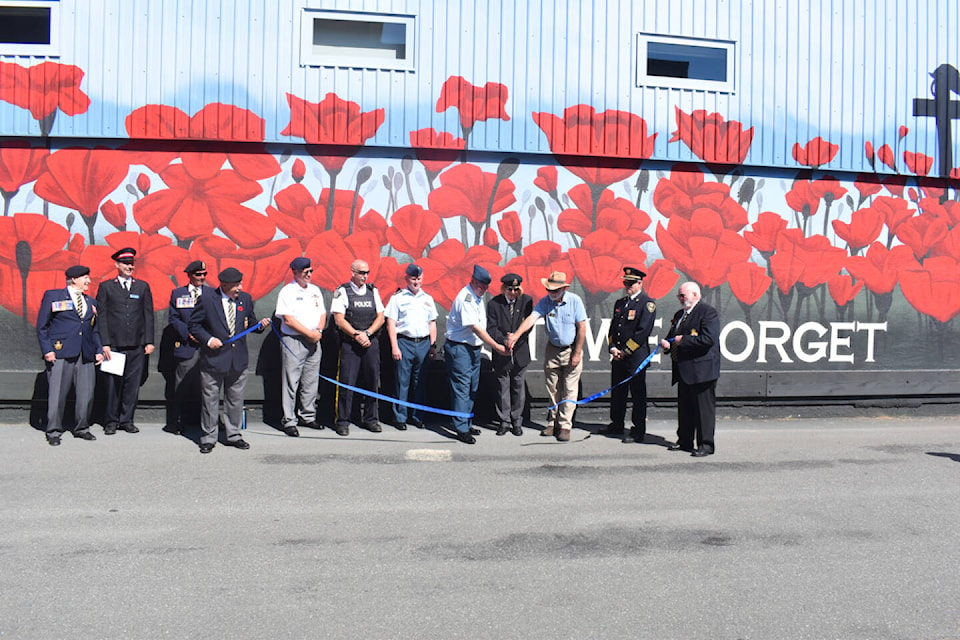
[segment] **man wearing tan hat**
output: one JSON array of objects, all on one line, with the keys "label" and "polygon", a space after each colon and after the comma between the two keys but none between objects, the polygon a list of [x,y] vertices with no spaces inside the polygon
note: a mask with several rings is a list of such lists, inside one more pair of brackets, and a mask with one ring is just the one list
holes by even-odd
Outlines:
[{"label": "man wearing tan hat", "polygon": [[583,365],[582,361],[583,345],[586,333],[587,316],[584,304],[580,297],[568,291],[570,285],[564,272],[553,271],[548,278],[540,279],[549,294],[540,299],[532,312],[514,332],[508,335],[506,346],[512,349],[520,336],[532,328],[539,318],[544,318],[544,325],[548,340],[545,346],[544,361],[545,385],[551,404],[563,403],[548,412],[548,426],[541,432],[541,436],[554,436],[561,442],[569,441],[576,401],[578,397],[578,387]]}]

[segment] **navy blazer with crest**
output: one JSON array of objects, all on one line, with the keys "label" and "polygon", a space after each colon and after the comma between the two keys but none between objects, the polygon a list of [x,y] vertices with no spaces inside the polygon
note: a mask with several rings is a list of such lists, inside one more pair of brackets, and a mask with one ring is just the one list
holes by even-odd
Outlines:
[{"label": "navy blazer with crest", "polygon": [[[177,288],[172,291],[170,297],[168,315],[168,323],[175,331],[177,338],[174,344],[174,357],[181,359],[191,359],[198,348],[198,343],[190,339],[189,322],[194,306],[188,284]],[[205,283],[201,288],[201,295],[208,290],[214,289]]]},{"label": "navy blazer with crest", "polygon": [[[200,342],[200,369],[221,374],[241,372],[247,368],[249,360],[246,336],[228,344],[229,331],[221,299],[222,295],[219,288],[206,288],[201,295],[189,318],[189,332]],[[250,294],[241,291],[236,299],[235,335],[258,323],[254,310],[254,303]],[[214,336],[225,344],[218,349],[209,348],[207,344]],[[264,327],[259,327],[256,332],[261,333]]]},{"label": "navy blazer with crest", "polygon": [[669,350],[676,353],[676,357],[672,359],[672,385],[681,381],[685,384],[690,385],[717,380],[720,375],[721,360],[719,335],[721,330],[719,316],[715,309],[701,300],[693,308],[678,330],[677,323],[684,313],[682,309],[674,315],[667,338],[671,338],[678,334],[684,336],[679,344],[672,343]]},{"label": "navy blazer with crest", "polygon": [[37,322],[37,333],[42,355],[53,352],[57,358],[73,358],[82,354],[84,361],[94,361],[97,354],[101,353],[102,347],[97,317],[96,302],[89,296],[84,294],[86,309],[83,319],[78,315],[73,291],[67,287],[45,291],[41,302]]}]

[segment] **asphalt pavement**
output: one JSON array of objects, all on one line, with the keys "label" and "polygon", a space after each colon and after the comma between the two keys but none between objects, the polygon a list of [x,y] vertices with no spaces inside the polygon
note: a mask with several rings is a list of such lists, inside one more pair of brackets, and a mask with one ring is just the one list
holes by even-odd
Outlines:
[{"label": "asphalt pavement", "polygon": [[647,444],[627,444],[591,433],[603,426],[603,414],[583,412],[571,443],[558,443],[529,428],[522,437],[484,432],[473,447],[457,442],[439,427],[370,433],[354,427],[349,437],[308,429],[295,439],[256,421],[245,432],[250,451],[221,446],[202,456],[192,439],[163,432],[160,424],[141,424],[140,434],[98,435],[94,443],[65,436],[61,447],[48,447],[42,433],[24,424],[0,424],[0,638],[355,638],[948,639],[960,638],[960,421],[956,415],[753,418],[729,415],[718,424],[716,455],[701,459],[665,449],[676,429],[668,411],[650,420]]}]

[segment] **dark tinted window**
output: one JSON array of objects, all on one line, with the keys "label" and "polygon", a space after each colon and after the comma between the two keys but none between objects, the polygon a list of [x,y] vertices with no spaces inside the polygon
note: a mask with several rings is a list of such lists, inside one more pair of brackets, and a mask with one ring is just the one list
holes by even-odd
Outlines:
[{"label": "dark tinted window", "polygon": [[0,11],[0,43],[21,44],[51,44],[51,12],[49,8],[41,7],[17,7],[1,6]]},{"label": "dark tinted window", "polygon": [[647,75],[654,76],[705,80],[727,82],[727,49],[722,48],[654,42],[649,42],[647,53]]}]

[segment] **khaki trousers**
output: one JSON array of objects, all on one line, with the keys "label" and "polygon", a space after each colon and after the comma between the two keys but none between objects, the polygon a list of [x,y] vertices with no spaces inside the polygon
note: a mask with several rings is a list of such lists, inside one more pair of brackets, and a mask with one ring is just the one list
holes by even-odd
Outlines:
[{"label": "khaki trousers", "polygon": [[[548,341],[545,348],[544,363],[545,386],[550,400],[550,404],[554,405],[563,400],[578,400],[579,381],[583,367],[583,360],[575,367],[571,366],[572,346],[561,348],[554,345]],[[548,421],[547,432],[572,428],[576,405],[571,402],[566,402],[548,413]]]}]

